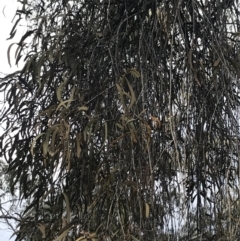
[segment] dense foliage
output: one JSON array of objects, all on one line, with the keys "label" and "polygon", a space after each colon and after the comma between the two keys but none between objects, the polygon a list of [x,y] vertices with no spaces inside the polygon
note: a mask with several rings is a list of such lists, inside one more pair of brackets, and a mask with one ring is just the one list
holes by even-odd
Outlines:
[{"label": "dense foliage", "polygon": [[[239,235],[239,221],[240,211],[238,206],[239,186],[239,125],[238,121],[240,61],[239,44],[240,26],[238,1],[171,0],[42,0],[38,1],[24,0],[21,9],[16,12],[15,24],[10,34],[10,38],[14,37],[22,18],[26,18],[29,24],[28,29],[17,44],[15,63],[24,60],[25,68],[3,78],[0,83],[0,90],[4,93],[5,105],[1,112],[1,122],[6,125],[5,133],[0,138],[2,156],[7,160],[11,192],[19,191],[19,200],[26,200],[26,206],[18,218],[17,240],[83,240],[177,240],[191,240],[201,238],[209,240],[235,240]],[[8,48],[8,62],[13,62],[10,56],[14,44]]]}]

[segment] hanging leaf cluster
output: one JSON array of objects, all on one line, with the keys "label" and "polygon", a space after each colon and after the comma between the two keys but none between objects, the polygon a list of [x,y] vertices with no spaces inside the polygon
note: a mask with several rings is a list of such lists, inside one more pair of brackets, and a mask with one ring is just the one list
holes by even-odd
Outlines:
[{"label": "hanging leaf cluster", "polygon": [[[29,21],[29,27],[18,43],[10,45],[7,51],[9,65],[25,62],[22,69],[1,79],[0,90],[4,95],[5,104],[1,111],[1,122],[6,130],[0,138],[1,154],[8,163],[11,193],[19,193],[20,200],[26,200],[26,206],[19,215],[20,219],[16,233],[17,240],[51,241],[70,240],[76,241],[99,240],[176,240],[187,240],[199,236],[215,240],[224,236],[226,240],[232,240],[239,235],[239,225],[236,221],[233,228],[231,218],[226,214],[232,212],[235,201],[238,196],[239,168],[238,158],[239,126],[238,122],[240,61],[239,56],[239,8],[236,1],[200,1],[178,0],[174,1],[114,0],[90,1],[78,0],[48,0],[34,1],[21,1],[22,9],[16,11],[16,19],[9,38],[13,38],[22,19]],[[16,44],[15,59],[9,58]]]}]

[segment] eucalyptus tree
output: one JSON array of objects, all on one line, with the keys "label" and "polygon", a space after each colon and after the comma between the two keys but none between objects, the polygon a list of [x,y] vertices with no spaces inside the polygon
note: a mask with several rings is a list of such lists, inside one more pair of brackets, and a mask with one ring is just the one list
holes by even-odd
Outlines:
[{"label": "eucalyptus tree", "polygon": [[19,217],[17,240],[69,240],[175,240],[177,236],[189,241],[193,236],[216,240],[220,237],[233,241],[238,236],[239,226],[235,216],[231,215],[232,206],[238,196],[239,167],[238,158],[239,126],[238,122],[240,61],[239,56],[239,12],[238,1],[171,0],[98,0],[44,0],[36,1],[26,0],[21,2],[22,9],[17,10],[14,26],[9,36],[13,38],[23,17],[28,20],[28,29],[16,45],[15,60],[10,57],[14,44],[10,45],[7,52],[9,64],[23,60],[25,64],[22,69],[1,79],[0,89],[4,93],[6,105],[1,112],[1,121],[7,124],[5,132],[1,137],[1,153],[7,161],[11,192],[15,192],[19,187],[19,199],[29,201]]}]

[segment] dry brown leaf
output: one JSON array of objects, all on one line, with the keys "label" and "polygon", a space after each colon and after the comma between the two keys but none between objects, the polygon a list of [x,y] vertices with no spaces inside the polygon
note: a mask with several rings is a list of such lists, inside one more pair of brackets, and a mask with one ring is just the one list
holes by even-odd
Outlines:
[{"label": "dry brown leaf", "polygon": [[216,67],[218,66],[221,60],[220,57],[214,62],[213,66]]},{"label": "dry brown leaf", "polygon": [[161,122],[159,118],[157,117],[151,116],[150,119],[151,117],[152,124],[154,128],[160,128],[161,126]]}]

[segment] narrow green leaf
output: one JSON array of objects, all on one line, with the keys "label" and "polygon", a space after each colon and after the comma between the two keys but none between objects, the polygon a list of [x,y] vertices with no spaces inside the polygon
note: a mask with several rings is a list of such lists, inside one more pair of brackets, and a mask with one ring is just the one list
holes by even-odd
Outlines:
[{"label": "narrow green leaf", "polygon": [[66,193],[63,193],[63,194],[65,201],[66,205],[67,219],[67,223],[70,223],[70,212],[71,214],[69,199]]},{"label": "narrow green leaf", "polygon": [[13,44],[9,44],[11,45],[9,46],[7,51],[8,63],[10,66],[11,68],[10,54],[11,47],[15,44],[17,43],[11,43]]}]

